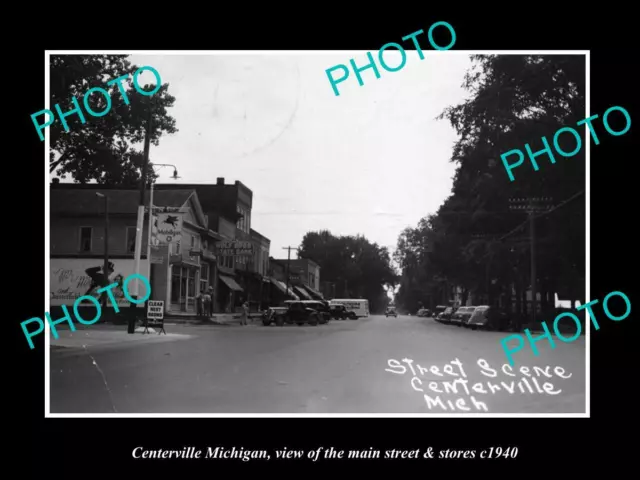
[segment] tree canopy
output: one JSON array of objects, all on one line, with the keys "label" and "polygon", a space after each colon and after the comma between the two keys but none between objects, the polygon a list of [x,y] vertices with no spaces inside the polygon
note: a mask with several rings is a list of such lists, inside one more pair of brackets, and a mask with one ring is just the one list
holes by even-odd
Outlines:
[{"label": "tree canopy", "polygon": [[[142,145],[144,141],[149,115],[149,109],[152,109],[152,121],[151,144],[158,145],[162,135],[178,132],[175,120],[166,111],[175,103],[175,98],[168,93],[169,83],[162,84],[159,90],[151,96],[142,95],[133,88],[133,75],[139,68],[128,60],[126,55],[52,55],[50,75],[51,95],[51,110],[55,112],[54,105],[58,104],[63,114],[75,108],[72,99],[76,98],[86,119],[84,125],[76,113],[65,118],[69,128],[68,133],[57,115],[50,127],[51,142],[50,169],[63,178],[70,175],[76,183],[86,183],[94,180],[102,184],[132,184],[139,180],[143,156]],[[84,109],[83,98],[86,92],[93,87],[100,87],[110,92],[111,108],[105,116],[93,117]],[[102,112],[107,106],[105,96],[95,93],[87,100],[93,111]],[[130,75],[122,83],[129,101],[128,105],[115,82],[110,85],[106,83],[124,75]],[[156,85],[139,85],[144,91],[153,91]],[[149,178],[154,177],[153,170],[149,168]]]},{"label": "tree canopy", "polygon": [[[472,55],[473,66],[467,74],[463,85],[471,94],[469,99],[459,105],[448,107],[439,118],[449,120],[459,135],[450,160],[457,165],[451,195],[434,214],[423,218],[416,227],[406,228],[399,237],[395,258],[402,271],[397,302],[410,310],[424,304],[447,302],[450,298],[450,287],[456,285],[481,296],[484,302],[492,302],[502,295],[510,296],[513,287],[516,291],[516,303],[529,285],[529,238],[526,211],[510,210],[510,198],[551,197],[551,210],[536,219],[537,288],[542,294],[560,292],[574,299],[584,299],[585,274],[585,147],[572,157],[566,159],[555,152],[555,165],[544,155],[537,156],[539,170],[535,171],[526,157],[525,143],[535,152],[544,148],[541,137],[545,136],[551,145],[554,133],[561,127],[570,126],[583,133],[586,127],[576,127],[577,122],[585,118],[585,58],[579,55]],[[525,154],[525,164],[513,170],[515,181],[510,181],[499,155],[518,148]],[[576,141],[570,134],[559,138],[564,151],[574,151]]]},{"label": "tree canopy", "polygon": [[365,298],[369,300],[371,311],[378,311],[386,306],[388,299],[384,287],[396,284],[396,276],[390,264],[391,259],[387,248],[370,242],[363,236],[334,236],[327,229],[315,232],[308,232],[304,237],[298,251],[299,257],[314,260],[321,268],[321,278],[323,282],[335,283],[335,293],[337,297],[358,298]]}]

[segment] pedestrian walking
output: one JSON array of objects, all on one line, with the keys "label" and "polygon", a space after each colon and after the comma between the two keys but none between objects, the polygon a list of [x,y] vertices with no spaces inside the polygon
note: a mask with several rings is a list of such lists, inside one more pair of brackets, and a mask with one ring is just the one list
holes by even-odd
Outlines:
[{"label": "pedestrian walking", "polygon": [[204,307],[203,303],[204,297],[204,290],[201,290],[196,297],[196,312],[198,317],[203,316],[204,312]]},{"label": "pedestrian walking", "polygon": [[207,292],[205,292],[203,296],[204,314],[207,318],[211,316],[212,304],[212,300],[211,295]]},{"label": "pedestrian walking", "polygon": [[213,306],[214,299],[214,291],[213,286],[209,286],[207,292],[209,294],[210,298],[210,303],[209,316],[211,317],[215,316],[213,315],[214,305]]},{"label": "pedestrian walking", "polygon": [[241,325],[245,326],[248,325],[249,309],[249,305],[247,301],[245,301],[242,305]]}]

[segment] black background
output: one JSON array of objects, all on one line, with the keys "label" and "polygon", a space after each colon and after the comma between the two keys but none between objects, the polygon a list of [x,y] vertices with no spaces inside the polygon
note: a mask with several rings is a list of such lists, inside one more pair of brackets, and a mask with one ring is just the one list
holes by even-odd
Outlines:
[{"label": "black background", "polygon": [[[4,370],[16,376],[1,390],[15,407],[5,410],[9,460],[25,455],[19,471],[28,478],[39,473],[68,478],[155,476],[159,478],[194,475],[198,469],[204,476],[245,475],[248,468],[261,475],[273,469],[337,470],[343,475],[366,475],[365,471],[396,474],[405,469],[424,477],[435,471],[450,475],[462,468],[475,476],[499,468],[510,476],[533,474],[557,478],[562,474],[577,475],[599,465],[621,468],[629,458],[637,431],[630,426],[638,404],[632,390],[638,377],[630,356],[634,312],[621,323],[600,317],[600,331],[591,330],[591,419],[454,419],[417,418],[395,419],[134,419],[44,419],[44,336],[35,339],[36,348],[30,351],[19,322],[44,315],[43,262],[45,213],[42,207],[44,194],[43,142],[39,141],[29,115],[44,108],[45,49],[137,50],[186,49],[378,50],[385,42],[403,43],[400,38],[439,21],[448,21],[458,34],[454,50],[542,50],[577,49],[591,51],[591,114],[600,114],[613,105],[625,106],[632,118],[632,129],[622,137],[600,134],[601,145],[591,144],[591,299],[603,299],[608,292],[622,290],[634,301],[629,274],[636,274],[638,237],[636,233],[638,179],[633,175],[639,154],[630,147],[637,117],[631,105],[638,83],[635,52],[631,48],[638,26],[631,23],[632,14],[575,4],[566,13],[539,3],[517,2],[504,9],[497,7],[471,12],[458,4],[458,15],[433,13],[429,8],[390,3],[347,9],[343,3],[301,4],[279,7],[244,4],[240,14],[212,3],[182,11],[150,3],[134,11],[129,4],[107,4],[61,12],[56,5],[35,13],[39,19],[20,27],[25,33],[4,45],[12,54],[5,54],[5,93],[14,106],[4,106],[5,124],[4,144],[12,146],[5,158],[5,219],[12,218],[11,235],[5,242],[4,259],[16,264],[6,269],[4,331],[11,334],[9,359]],[[134,460],[130,454],[136,446],[167,449],[225,447],[302,449],[333,446],[337,449],[469,449],[518,446],[517,460],[374,460],[286,461]],[[431,50],[426,41],[421,41],[424,50]]]}]

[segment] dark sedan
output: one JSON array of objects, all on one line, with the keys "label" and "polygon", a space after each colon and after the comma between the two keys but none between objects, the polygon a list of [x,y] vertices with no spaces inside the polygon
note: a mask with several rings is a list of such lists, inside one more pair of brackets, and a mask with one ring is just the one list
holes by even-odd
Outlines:
[{"label": "dark sedan", "polygon": [[471,316],[467,324],[468,327],[474,329],[480,328],[488,330],[503,331],[508,331],[511,323],[506,313],[497,307],[489,306],[477,306],[475,311]]},{"label": "dark sedan", "polygon": [[474,306],[466,306],[464,307],[460,307],[451,318],[451,323],[460,326],[466,326],[470,318],[477,308]]}]

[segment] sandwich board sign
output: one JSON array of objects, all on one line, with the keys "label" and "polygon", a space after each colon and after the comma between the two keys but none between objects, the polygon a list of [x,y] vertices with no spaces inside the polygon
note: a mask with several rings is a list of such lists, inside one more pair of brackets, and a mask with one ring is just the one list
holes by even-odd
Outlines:
[{"label": "sandwich board sign", "polygon": [[160,334],[163,332],[166,334],[164,327],[164,301],[154,300],[149,300],[148,303],[146,319],[145,324],[145,329],[143,333],[149,333],[148,330],[149,327],[160,327],[160,331],[157,333]]}]

